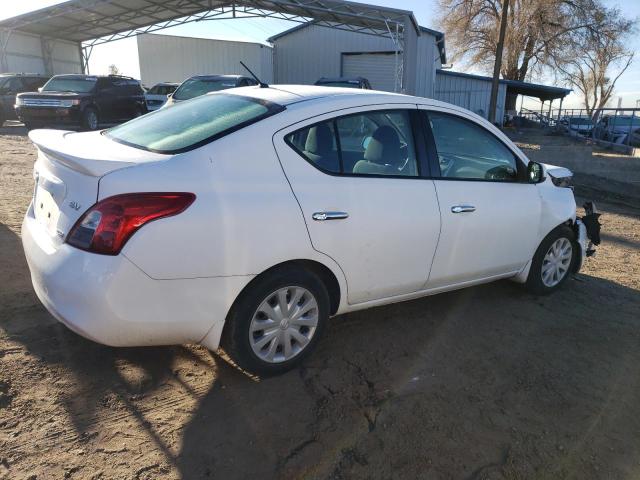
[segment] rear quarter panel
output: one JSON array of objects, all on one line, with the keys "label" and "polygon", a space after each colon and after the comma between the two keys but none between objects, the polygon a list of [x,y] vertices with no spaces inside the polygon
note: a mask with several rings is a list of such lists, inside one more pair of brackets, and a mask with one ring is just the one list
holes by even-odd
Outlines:
[{"label": "rear quarter panel", "polygon": [[105,198],[119,193],[153,191],[183,191],[196,193],[197,199],[185,212],[176,216],[154,221],[142,227],[124,247],[123,254],[154,279],[165,279],[249,275],[258,274],[276,264],[293,259],[316,259],[317,253],[312,249],[301,212],[277,160],[268,123],[260,122],[193,151],[176,155],[165,161],[136,166],[108,174],[100,181],[99,198]]}]

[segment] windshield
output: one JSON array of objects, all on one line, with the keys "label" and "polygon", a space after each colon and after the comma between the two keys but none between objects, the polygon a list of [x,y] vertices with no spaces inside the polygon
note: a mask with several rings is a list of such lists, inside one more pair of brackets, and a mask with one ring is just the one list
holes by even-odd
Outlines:
[{"label": "windshield", "polygon": [[321,86],[343,87],[352,88],[360,88],[360,86],[358,82],[354,81],[320,81],[316,83],[316,85]]},{"label": "windshield", "polygon": [[46,83],[42,89],[42,91],[73,92],[78,93],[87,93],[93,90],[97,81],[97,77],[54,77]]},{"label": "windshield", "polygon": [[173,85],[156,85],[146,92],[149,94],[158,95],[167,95],[175,91],[177,87]]},{"label": "windshield", "polygon": [[119,126],[106,130],[105,134],[115,141],[135,147],[160,153],[177,153],[191,150],[283,110],[282,106],[252,98],[226,94],[216,94],[203,96],[167,109],[162,109],[137,118]]},{"label": "windshield", "polygon": [[236,85],[235,79],[225,79],[215,78],[211,79],[201,78],[193,78],[185,81],[178,87],[173,96],[174,100],[185,100],[197,97],[213,91],[218,91],[235,87]]}]

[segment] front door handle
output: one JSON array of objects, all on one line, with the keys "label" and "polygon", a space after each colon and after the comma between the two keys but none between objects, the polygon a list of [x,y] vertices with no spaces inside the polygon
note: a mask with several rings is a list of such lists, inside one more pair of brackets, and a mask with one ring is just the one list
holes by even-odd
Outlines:
[{"label": "front door handle", "polygon": [[476,209],[476,207],[471,205],[456,205],[451,207],[451,212],[453,213],[474,212]]},{"label": "front door handle", "polygon": [[348,213],[344,212],[330,211],[325,212],[316,212],[312,214],[312,218],[316,221],[335,220],[344,219],[348,218]]}]

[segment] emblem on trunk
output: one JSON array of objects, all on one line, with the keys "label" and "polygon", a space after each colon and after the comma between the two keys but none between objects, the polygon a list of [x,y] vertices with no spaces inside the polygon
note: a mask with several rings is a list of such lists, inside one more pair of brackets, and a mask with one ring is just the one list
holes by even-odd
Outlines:
[{"label": "emblem on trunk", "polygon": [[78,210],[81,208],[81,204],[80,203],[75,201],[71,201],[69,204],[70,207],[77,211]]}]

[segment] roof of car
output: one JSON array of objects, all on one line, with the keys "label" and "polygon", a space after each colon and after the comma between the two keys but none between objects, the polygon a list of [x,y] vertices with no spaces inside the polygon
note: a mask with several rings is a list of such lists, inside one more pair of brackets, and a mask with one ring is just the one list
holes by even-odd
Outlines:
[{"label": "roof of car", "polygon": [[368,80],[364,77],[359,76],[357,77],[322,77],[315,83],[320,82],[360,82]]},{"label": "roof of car", "polygon": [[245,87],[224,91],[227,93],[247,96],[276,103],[284,106],[301,102],[323,98],[341,97],[343,99],[356,96],[367,95],[372,97],[385,98],[397,101],[398,97],[411,98],[411,97],[395,93],[380,91],[348,88],[344,87],[337,87],[309,85],[271,85],[267,88],[262,88],[258,86]]},{"label": "roof of car", "polygon": [[243,75],[231,74],[213,74],[211,75],[195,75],[188,78],[191,79],[195,79],[193,78],[202,79],[234,79],[249,78]]},{"label": "roof of car", "polygon": [[77,73],[75,74],[62,74],[54,75],[54,77],[63,77],[86,78],[118,78],[130,80],[137,80],[132,77],[121,75],[116,75],[108,74],[110,75],[86,74]]}]

